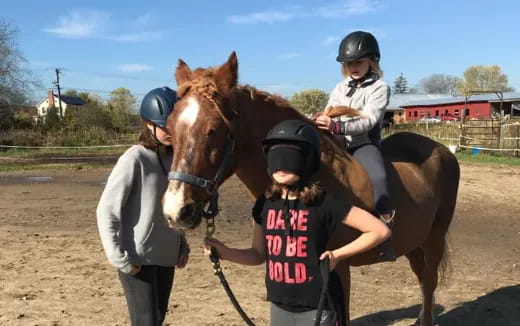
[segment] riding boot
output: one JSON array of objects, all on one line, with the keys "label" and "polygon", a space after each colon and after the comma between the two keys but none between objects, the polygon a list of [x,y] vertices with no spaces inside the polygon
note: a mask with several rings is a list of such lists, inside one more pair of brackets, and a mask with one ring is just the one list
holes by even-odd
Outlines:
[{"label": "riding boot", "polygon": [[[396,256],[395,253],[394,248],[391,241],[391,237],[386,240],[379,245],[379,262],[392,262],[396,260]],[[392,230],[395,213],[395,210],[392,210],[392,212],[388,214],[381,214],[380,219],[388,226],[390,230]]]}]

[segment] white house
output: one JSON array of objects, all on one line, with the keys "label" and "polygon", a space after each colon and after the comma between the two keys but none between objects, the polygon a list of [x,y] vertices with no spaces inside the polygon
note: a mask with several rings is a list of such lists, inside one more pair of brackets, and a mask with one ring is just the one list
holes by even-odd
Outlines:
[{"label": "white house", "polygon": [[[37,104],[37,118],[44,119],[48,112],[51,107],[54,107],[58,109],[58,115],[60,115],[59,108],[59,101],[60,99],[57,94],[54,94],[52,90],[49,90],[47,98],[44,99]],[[75,106],[81,106],[87,103],[79,97],[75,96],[69,96],[61,95],[61,99],[62,115],[64,116],[68,107]]]}]

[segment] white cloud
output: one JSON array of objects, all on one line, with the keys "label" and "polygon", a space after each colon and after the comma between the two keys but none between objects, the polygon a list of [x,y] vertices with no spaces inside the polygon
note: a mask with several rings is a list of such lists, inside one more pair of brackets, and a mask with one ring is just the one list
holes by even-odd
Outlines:
[{"label": "white cloud", "polygon": [[299,53],[285,53],[287,54],[282,54],[279,56],[278,57],[279,60],[286,60],[295,59],[293,58],[301,57],[301,54]]},{"label": "white cloud", "polygon": [[327,18],[334,18],[348,16],[361,15],[379,9],[381,5],[379,0],[345,0],[342,4],[327,6],[322,7],[318,9],[318,15]]},{"label": "white cloud", "polygon": [[157,31],[150,31],[146,32],[141,32],[122,34],[114,35],[110,35],[106,37],[106,39],[123,42],[137,42],[152,41],[161,39],[164,36],[163,32]]},{"label": "white cloud", "polygon": [[117,66],[117,69],[122,72],[129,73],[134,72],[138,72],[149,71],[153,69],[153,67],[145,64],[121,64]]},{"label": "white cloud", "polygon": [[110,15],[106,13],[98,11],[74,11],[70,14],[59,18],[55,27],[42,29],[46,32],[54,34],[59,37],[75,39],[92,38],[102,35],[107,23],[110,19]]},{"label": "white cloud", "polygon": [[257,12],[241,15],[236,15],[228,16],[227,20],[232,23],[239,24],[250,24],[265,23],[270,24],[289,21],[295,18],[311,17],[332,18],[339,18],[347,16],[360,15],[376,10],[382,7],[380,0],[344,0],[334,5],[326,6],[304,10],[298,6],[293,6],[288,8],[283,11],[278,10]]},{"label": "white cloud", "polygon": [[237,24],[246,24],[265,23],[272,24],[276,22],[284,22],[293,18],[297,15],[292,12],[270,11],[272,12],[258,12],[242,15],[237,15],[229,16],[228,19],[229,22]]},{"label": "white cloud", "polygon": [[153,16],[149,13],[136,18],[133,22],[120,22],[113,20],[110,14],[105,12],[94,10],[76,10],[67,15],[60,17],[54,27],[44,28],[43,31],[54,35],[61,38],[78,39],[101,39],[122,42],[143,42],[161,39],[164,35],[163,31],[149,30],[142,30],[153,22]]},{"label": "white cloud", "polygon": [[140,25],[138,26],[145,27],[150,25],[153,23],[154,19],[153,15],[149,13],[147,13],[139,17],[135,20],[135,24]]},{"label": "white cloud", "polygon": [[339,42],[340,36],[336,36],[338,35],[334,36],[328,36],[323,39],[321,43],[324,45],[338,44],[337,43]]}]

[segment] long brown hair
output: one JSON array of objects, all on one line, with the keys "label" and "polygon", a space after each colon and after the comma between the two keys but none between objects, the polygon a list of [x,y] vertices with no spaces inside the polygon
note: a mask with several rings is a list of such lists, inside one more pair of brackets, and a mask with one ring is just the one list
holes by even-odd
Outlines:
[{"label": "long brown hair", "polygon": [[171,146],[167,146],[157,141],[151,130],[146,126],[147,121],[143,121],[143,125],[144,127],[140,134],[139,139],[139,144],[140,144],[146,148],[155,151],[160,151],[169,152],[173,151]]},{"label": "long brown hair", "polygon": [[[378,62],[375,58],[371,57],[369,59],[369,67],[370,67],[368,72],[369,74],[371,70],[373,72],[379,77],[377,78],[382,78],[383,76],[383,72]],[[346,78],[350,77],[350,72],[346,63],[345,63],[341,65],[341,69],[342,75]]]},{"label": "long brown hair", "polygon": [[[298,186],[293,190],[289,192],[289,196],[294,196],[303,201],[304,205],[310,205],[319,204],[323,198],[325,191],[323,187],[317,182],[312,182],[300,182]],[[265,193],[266,198],[274,200],[282,198],[283,190],[283,185],[276,182],[273,182],[267,189]]]}]

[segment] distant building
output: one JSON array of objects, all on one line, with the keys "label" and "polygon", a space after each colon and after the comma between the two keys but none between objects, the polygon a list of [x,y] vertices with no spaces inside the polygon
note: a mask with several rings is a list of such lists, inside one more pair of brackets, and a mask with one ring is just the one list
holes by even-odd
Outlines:
[{"label": "distant building", "polygon": [[403,123],[408,120],[405,111],[404,105],[411,102],[420,101],[426,101],[449,97],[449,95],[445,94],[392,94],[386,111],[385,118],[386,121],[391,121],[396,124]]},{"label": "distant building", "polygon": [[495,115],[498,116],[501,114],[513,116],[520,116],[520,93],[511,92],[503,93],[502,101],[497,95],[492,93],[479,95],[473,95],[468,98],[464,96],[439,98],[435,99],[426,99],[415,101],[411,101],[400,104],[400,108],[404,110],[403,114],[406,121],[417,121],[424,117],[438,117],[442,120],[457,119],[464,117],[467,119],[488,119]]},{"label": "distant building", "polygon": [[[36,107],[37,109],[37,119],[44,120],[50,109],[50,108],[55,107],[58,111],[58,115],[60,114],[59,109],[59,101],[60,99],[57,94],[54,94],[52,90],[49,90],[47,98],[44,99],[39,102]],[[75,96],[66,96],[62,95],[61,97],[62,115],[65,116],[66,110],[72,107],[77,107],[87,104],[82,98]]]}]

